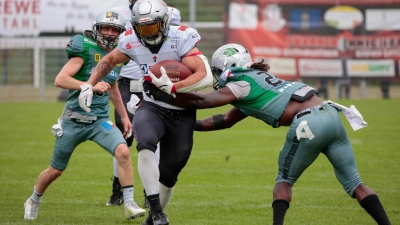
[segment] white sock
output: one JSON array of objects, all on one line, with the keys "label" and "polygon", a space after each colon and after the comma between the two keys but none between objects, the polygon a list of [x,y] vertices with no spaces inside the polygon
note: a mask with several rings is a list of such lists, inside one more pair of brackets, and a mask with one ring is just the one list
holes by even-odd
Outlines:
[{"label": "white sock", "polygon": [[43,194],[37,193],[36,190],[36,186],[34,186],[34,188],[31,198],[35,203],[39,203],[40,205],[41,201],[41,198]]},{"label": "white sock", "polygon": [[129,186],[127,187],[122,187],[123,192],[124,202],[130,202],[134,201],[133,198],[134,188],[133,186]]},{"label": "white sock", "polygon": [[174,188],[175,187],[169,188],[164,185],[160,183],[159,182],[160,199],[160,203],[163,209],[167,206],[174,192]]},{"label": "white sock", "polygon": [[147,149],[144,149],[139,151],[138,156],[138,171],[146,192],[147,197],[148,196],[156,194],[159,194],[159,176],[160,176],[159,172],[158,165],[154,159],[154,157],[155,157],[153,152]]},{"label": "white sock", "polygon": [[116,159],[115,158],[114,156],[113,158],[113,165],[114,173],[114,177],[117,177],[118,179],[118,163]]}]

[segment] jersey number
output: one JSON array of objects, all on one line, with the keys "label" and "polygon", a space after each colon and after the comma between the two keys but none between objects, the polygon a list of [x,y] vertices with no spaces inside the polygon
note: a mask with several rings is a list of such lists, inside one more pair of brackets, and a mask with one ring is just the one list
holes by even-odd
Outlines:
[{"label": "jersey number", "polygon": [[[278,78],[272,75],[265,72],[257,72],[256,75],[264,75],[266,76],[264,80],[265,82],[274,87],[278,86],[279,85],[284,82]],[[276,78],[278,80],[276,81],[271,81]]]}]

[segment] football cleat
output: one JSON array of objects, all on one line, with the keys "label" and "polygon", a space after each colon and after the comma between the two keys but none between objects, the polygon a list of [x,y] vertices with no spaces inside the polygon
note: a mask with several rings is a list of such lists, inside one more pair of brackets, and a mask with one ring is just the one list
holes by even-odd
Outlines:
[{"label": "football cleat", "polygon": [[34,201],[30,198],[28,198],[24,204],[25,211],[24,218],[24,219],[29,220],[33,220],[37,218],[38,211],[40,204],[41,203],[34,203]]},{"label": "football cleat", "polygon": [[142,225],[154,225],[153,222],[151,213],[149,210],[149,214],[145,221],[143,221]]},{"label": "football cleat", "polygon": [[123,204],[124,202],[123,194],[121,185],[118,178],[115,177],[110,179],[113,181],[112,188],[112,196],[111,194],[110,199],[106,204],[106,206],[118,206]]},{"label": "football cleat", "polygon": [[129,220],[144,216],[146,212],[146,211],[138,206],[135,202],[131,201],[130,202],[126,202],[124,206],[125,210],[125,215],[128,220]]},{"label": "football cleat", "polygon": [[122,192],[117,194],[113,194],[110,196],[110,200],[106,203],[106,206],[118,206],[123,204],[124,202],[124,200]]},{"label": "football cleat", "polygon": [[[169,221],[167,216],[162,209],[160,210],[151,211],[151,218],[153,222],[154,225],[169,225]],[[147,219],[146,220],[147,222]]]}]

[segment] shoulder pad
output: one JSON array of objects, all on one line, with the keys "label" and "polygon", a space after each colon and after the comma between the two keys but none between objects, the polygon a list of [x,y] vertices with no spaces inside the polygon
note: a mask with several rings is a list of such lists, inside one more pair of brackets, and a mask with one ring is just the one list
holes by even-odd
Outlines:
[{"label": "shoulder pad", "polygon": [[73,54],[81,53],[83,49],[84,41],[84,36],[80,34],[76,34],[78,35],[75,35],[71,38],[66,47],[66,50],[68,55]]}]

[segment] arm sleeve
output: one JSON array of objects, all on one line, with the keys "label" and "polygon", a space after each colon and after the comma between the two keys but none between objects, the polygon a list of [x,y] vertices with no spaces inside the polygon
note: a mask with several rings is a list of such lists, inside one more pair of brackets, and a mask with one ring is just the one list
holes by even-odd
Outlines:
[{"label": "arm sleeve", "polygon": [[250,92],[250,85],[248,82],[244,81],[239,81],[235,82],[230,82],[226,84],[227,87],[231,89],[232,93],[236,96],[238,100],[242,100],[248,96]]}]

